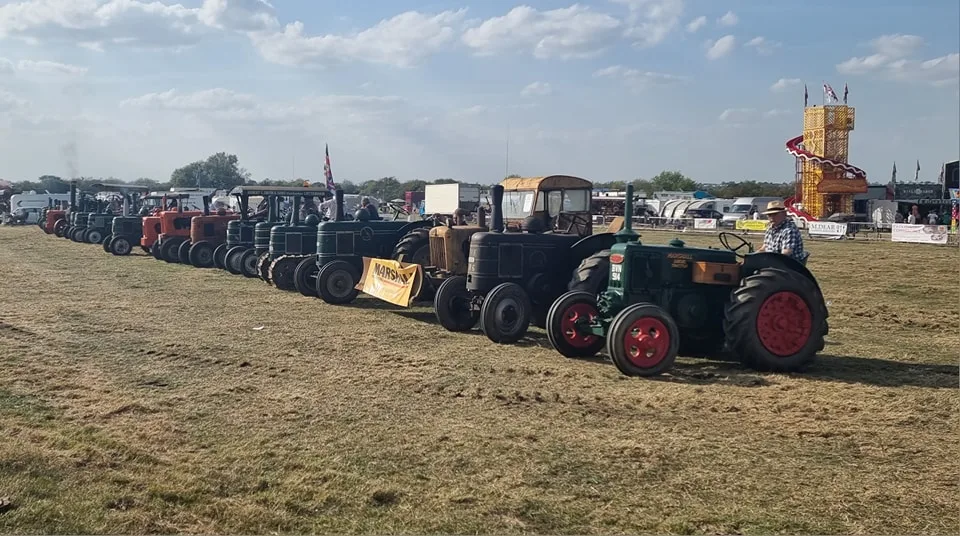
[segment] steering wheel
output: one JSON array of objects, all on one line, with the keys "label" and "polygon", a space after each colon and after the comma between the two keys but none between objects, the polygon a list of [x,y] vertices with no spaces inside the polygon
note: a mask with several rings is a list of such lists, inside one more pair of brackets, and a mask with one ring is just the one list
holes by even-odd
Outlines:
[{"label": "steering wheel", "polygon": [[[569,224],[563,232],[566,234],[570,234],[575,227],[579,229],[586,229],[590,222],[589,216],[581,214],[566,214],[570,219]],[[559,215],[557,218],[559,219]]]},{"label": "steering wheel", "polygon": [[408,217],[409,213],[404,206],[388,202],[387,204],[388,208],[394,212],[394,220],[396,220],[402,215]]},{"label": "steering wheel", "polygon": [[[748,248],[747,253],[753,253],[754,251],[753,245],[740,236],[733,233],[723,232],[719,234],[719,239],[724,248],[732,252],[739,258],[745,258],[745,255],[738,252],[745,247]],[[732,247],[728,241],[728,237],[735,238],[739,243],[736,247]]]}]

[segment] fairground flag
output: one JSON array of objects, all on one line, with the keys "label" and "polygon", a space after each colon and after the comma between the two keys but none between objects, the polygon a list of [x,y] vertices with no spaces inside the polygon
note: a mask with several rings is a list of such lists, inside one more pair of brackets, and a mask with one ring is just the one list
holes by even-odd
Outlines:
[{"label": "fairground flag", "polygon": [[823,87],[825,94],[829,98],[831,102],[837,102],[839,99],[837,95],[833,89],[829,84],[825,83],[824,82]]},{"label": "fairground flag", "polygon": [[332,194],[335,193],[336,187],[332,174],[329,153],[329,149],[327,144],[325,147],[325,158],[324,173],[326,180],[326,187]]},{"label": "fairground flag", "polygon": [[807,86],[808,85],[804,84],[804,107],[806,108],[808,105],[808,95]]},{"label": "fairground flag", "polygon": [[848,87],[846,83],[845,82],[844,89],[843,100],[844,104],[847,104],[848,96]]},{"label": "fairground flag", "polygon": [[957,228],[958,220],[960,220],[960,202],[955,201],[952,203],[951,222],[951,231],[956,232]]}]

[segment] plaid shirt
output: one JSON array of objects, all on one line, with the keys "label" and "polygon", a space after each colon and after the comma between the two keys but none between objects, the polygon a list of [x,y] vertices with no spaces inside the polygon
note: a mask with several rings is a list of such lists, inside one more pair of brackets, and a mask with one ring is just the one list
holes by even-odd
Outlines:
[{"label": "plaid shirt", "polygon": [[800,232],[791,219],[787,218],[777,226],[772,225],[765,231],[764,240],[764,251],[776,253],[780,253],[785,249],[791,249],[790,257],[802,263],[806,260],[807,254],[804,250],[802,237]]}]

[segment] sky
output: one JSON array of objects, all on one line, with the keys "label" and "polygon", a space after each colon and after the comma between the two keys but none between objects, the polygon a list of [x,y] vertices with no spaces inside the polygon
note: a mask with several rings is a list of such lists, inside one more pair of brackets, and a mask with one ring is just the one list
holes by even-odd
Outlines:
[{"label": "sky", "polygon": [[527,176],[563,173],[601,182],[651,177],[663,170],[678,170],[704,184],[736,180],[791,181],[795,162],[783,147],[787,139],[801,134],[804,84],[813,104],[822,104],[824,82],[841,95],[848,84],[850,105],[856,107],[856,126],[850,137],[849,162],[866,170],[871,182],[887,183],[895,161],[899,180],[912,179],[919,159],[921,180],[936,180],[941,164],[960,154],[960,3],[955,0],[805,0],[614,0],[570,1],[243,0],[0,0],[0,179],[28,180],[44,175],[168,179],[173,169],[222,150],[236,155],[254,179],[323,178],[324,145],[329,145],[334,180],[362,181],[391,175],[401,180],[448,178],[491,184],[512,173]]}]

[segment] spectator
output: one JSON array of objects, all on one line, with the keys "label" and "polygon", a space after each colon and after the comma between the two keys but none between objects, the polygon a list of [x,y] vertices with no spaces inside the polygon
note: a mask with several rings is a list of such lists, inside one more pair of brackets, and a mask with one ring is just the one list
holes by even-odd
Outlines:
[{"label": "spectator", "polygon": [[805,265],[810,254],[804,250],[803,240],[800,232],[792,220],[788,217],[783,202],[774,201],[767,204],[767,209],[763,214],[769,218],[770,224],[765,232],[763,244],[760,251],[783,254]]},{"label": "spectator", "polygon": [[378,211],[376,206],[371,203],[369,197],[363,197],[361,201],[361,208],[367,211],[369,215],[369,220],[377,220],[381,219]]},{"label": "spectator", "polygon": [[928,225],[937,225],[938,223],[938,216],[935,211],[931,211],[928,215]]}]

